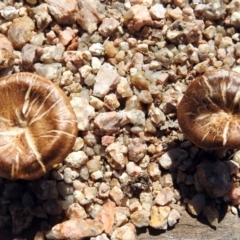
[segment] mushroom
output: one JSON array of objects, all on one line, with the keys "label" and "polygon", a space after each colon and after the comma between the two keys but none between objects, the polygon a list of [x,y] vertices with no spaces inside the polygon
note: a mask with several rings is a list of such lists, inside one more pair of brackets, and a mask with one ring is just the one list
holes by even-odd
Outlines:
[{"label": "mushroom", "polygon": [[[199,147],[210,150],[224,151],[228,149],[240,149],[240,74],[233,71],[222,69],[207,72],[202,76],[195,79],[190,85],[184,95],[178,106],[177,114],[179,125],[183,132],[189,140]],[[235,187],[230,181],[231,172],[227,172],[226,167],[219,161],[209,161],[205,159],[203,163],[198,165],[197,170],[197,174],[200,183],[207,193],[213,197],[220,197],[224,196],[225,200],[231,200],[234,205],[240,203],[240,189]],[[219,156],[219,152],[215,152],[215,154]]]},{"label": "mushroom", "polygon": [[4,77],[0,79],[0,168],[0,176],[9,179],[35,179],[40,177],[50,170],[57,164],[61,163],[70,152],[75,142],[77,134],[77,122],[75,114],[65,93],[57,86],[49,80],[37,75],[29,73],[17,73],[12,75]]},{"label": "mushroom", "polygon": [[239,73],[223,69],[206,72],[203,76],[197,78],[190,84],[178,106],[177,114],[179,125],[183,132],[189,140],[199,147],[210,150],[219,149],[231,149],[240,148],[240,75]]}]

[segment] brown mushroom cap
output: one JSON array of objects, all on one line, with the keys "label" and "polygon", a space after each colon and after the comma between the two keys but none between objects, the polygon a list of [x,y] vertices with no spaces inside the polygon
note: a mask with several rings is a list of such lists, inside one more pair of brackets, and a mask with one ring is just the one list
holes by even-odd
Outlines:
[{"label": "brown mushroom cap", "polygon": [[29,73],[17,73],[0,79],[0,172],[0,176],[5,178],[14,179],[34,179],[40,177],[53,168],[55,164],[61,163],[71,150],[75,142],[77,134],[77,122],[75,114],[71,106],[68,98],[60,88],[50,81],[40,76]]},{"label": "brown mushroom cap", "polygon": [[195,79],[190,85],[180,103],[179,103],[177,112],[179,125],[186,137],[196,145],[202,148],[207,149],[232,148],[230,149],[240,148],[240,74],[232,71],[222,69],[220,70],[214,70],[206,73],[202,76]]}]

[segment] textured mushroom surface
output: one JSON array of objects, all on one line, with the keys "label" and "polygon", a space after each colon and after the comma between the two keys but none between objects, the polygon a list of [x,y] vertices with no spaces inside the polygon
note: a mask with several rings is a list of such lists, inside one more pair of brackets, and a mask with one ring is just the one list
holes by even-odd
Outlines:
[{"label": "textured mushroom surface", "polygon": [[219,69],[221,70],[214,70],[206,73],[202,76],[195,79],[190,85],[185,93],[185,94],[178,106],[178,112],[177,110],[179,124],[183,132],[189,140],[198,146],[205,149],[232,148],[240,148],[240,74],[229,70]]},{"label": "textured mushroom surface", "polygon": [[40,177],[48,171],[52,169],[55,164],[61,163],[71,150],[75,142],[77,134],[77,123],[75,114],[65,93],[57,86],[49,80],[37,75],[29,73],[17,73],[0,79],[0,95],[1,99],[0,104],[0,176],[11,179],[34,179]]}]

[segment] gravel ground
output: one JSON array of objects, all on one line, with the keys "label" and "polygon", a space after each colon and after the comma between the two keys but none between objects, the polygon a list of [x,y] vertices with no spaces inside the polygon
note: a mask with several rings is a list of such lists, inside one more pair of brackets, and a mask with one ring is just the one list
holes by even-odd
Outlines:
[{"label": "gravel ground", "polygon": [[177,107],[190,83],[197,77],[215,69],[227,69],[240,73],[240,36],[238,32],[240,24],[240,1],[176,0],[103,0],[28,0],[24,1],[2,0],[0,6],[0,76],[21,72],[32,72],[51,80],[61,87],[70,100],[78,121],[78,136],[72,151],[63,162],[39,179],[29,181],[23,180],[12,181],[0,177],[0,228],[9,228],[16,237],[34,227],[37,231],[34,239],[52,239],[133,240],[138,238],[137,233],[143,226],[159,230],[168,230],[180,221],[183,211],[187,211],[194,216],[204,216],[212,227],[217,227],[220,215],[227,211],[238,215],[240,190],[238,186],[239,178],[240,151],[230,149],[222,156],[213,151],[204,151],[189,141],[179,127],[177,117]]}]

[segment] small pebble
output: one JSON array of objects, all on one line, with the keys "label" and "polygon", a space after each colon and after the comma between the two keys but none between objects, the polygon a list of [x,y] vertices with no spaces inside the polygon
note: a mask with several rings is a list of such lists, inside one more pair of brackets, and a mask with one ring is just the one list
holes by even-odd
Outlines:
[{"label": "small pebble", "polygon": [[160,193],[159,193],[155,199],[155,203],[158,205],[163,206],[172,201],[174,195],[171,189],[172,188],[166,187],[165,188],[164,187]]},{"label": "small pebble", "polygon": [[113,232],[111,238],[111,240],[116,240],[120,239],[123,240],[127,240],[131,239],[132,240],[136,240],[137,238],[136,234],[136,230],[133,224],[131,223],[127,223],[127,224],[121,227],[116,228]]},{"label": "small pebble", "polygon": [[102,222],[102,225],[103,223],[105,234],[106,232],[109,236],[111,234],[113,230],[114,220],[115,213],[116,209],[116,206],[114,202],[113,202],[110,201],[104,204],[103,205],[101,211],[95,216],[94,220],[98,222]]},{"label": "small pebble", "polygon": [[149,220],[149,212],[148,212],[144,210],[139,210],[135,211],[132,215],[131,213],[130,219],[133,224],[137,227],[144,227],[148,226]]},{"label": "small pebble", "polygon": [[124,194],[120,188],[116,186],[115,186],[110,190],[109,194],[110,196],[113,200],[118,206],[121,205],[121,202],[124,197]]},{"label": "small pebble", "polygon": [[[85,220],[80,218],[73,218],[58,224],[54,226],[51,230],[51,231],[46,234],[47,239],[55,238],[56,239],[62,238],[69,239],[78,239],[95,236],[101,234],[103,231],[103,224],[89,219]],[[81,226],[80,232],[79,230],[79,226]]]},{"label": "small pebble", "polygon": [[180,218],[181,216],[179,212],[180,211],[175,210],[177,209],[172,209],[170,213],[169,212],[168,221],[168,225],[171,227],[175,225]]},{"label": "small pebble", "polygon": [[196,195],[188,202],[188,206],[187,207],[190,213],[196,216],[200,214],[203,210],[206,205],[206,203],[205,196],[202,194],[198,194]]},{"label": "small pebble", "polygon": [[154,228],[157,229],[161,229],[166,230],[167,228],[168,221],[168,217],[170,213],[171,209],[169,206],[165,206],[161,207],[153,206],[151,210],[150,216],[150,220],[149,225]]},{"label": "small pebble", "polygon": [[177,168],[181,163],[184,160],[188,157],[188,153],[185,150],[178,148],[170,150],[169,151],[165,153],[160,157],[158,159],[159,164],[165,169],[169,170],[173,170]]}]

